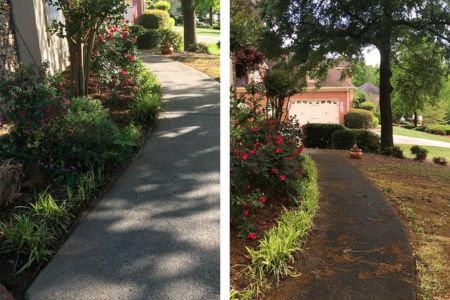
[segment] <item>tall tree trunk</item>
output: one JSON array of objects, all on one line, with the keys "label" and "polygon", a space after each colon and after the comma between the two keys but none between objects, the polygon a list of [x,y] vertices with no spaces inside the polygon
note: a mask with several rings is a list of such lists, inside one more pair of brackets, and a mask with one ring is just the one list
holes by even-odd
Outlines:
[{"label": "tall tree trunk", "polygon": [[382,151],[387,148],[393,147],[393,125],[391,103],[391,96],[392,88],[390,80],[392,76],[391,66],[390,61],[391,52],[390,41],[389,43],[385,43],[379,47],[380,54],[381,58],[380,63],[380,105],[381,127],[381,149]]},{"label": "tall tree trunk", "polygon": [[70,68],[71,72],[71,79],[73,92],[75,96],[78,96],[78,85],[77,81],[78,75],[78,57],[77,46],[73,41],[69,39],[68,41],[69,51]]},{"label": "tall tree trunk", "polygon": [[414,113],[414,126],[417,127],[418,123],[418,115],[416,110]]},{"label": "tall tree trunk", "polygon": [[78,90],[77,92],[78,96],[84,96],[86,95],[84,83],[85,78],[84,69],[84,63],[85,59],[84,48],[83,44],[80,40],[77,46],[78,46],[78,80],[77,82],[78,86]]},{"label": "tall tree trunk", "polygon": [[194,0],[182,0],[182,6],[184,26],[184,44],[185,50],[189,49],[191,45],[195,44],[196,42],[196,21],[194,7]]},{"label": "tall tree trunk", "polygon": [[212,28],[213,24],[213,8],[211,5],[209,12],[209,17],[210,25]]},{"label": "tall tree trunk", "polygon": [[86,95],[88,94],[89,90],[88,91],[89,83],[89,78],[91,62],[94,47],[96,31],[91,31],[89,34],[87,48],[86,47],[86,52],[84,64],[84,72],[85,76],[84,83],[84,87]]}]

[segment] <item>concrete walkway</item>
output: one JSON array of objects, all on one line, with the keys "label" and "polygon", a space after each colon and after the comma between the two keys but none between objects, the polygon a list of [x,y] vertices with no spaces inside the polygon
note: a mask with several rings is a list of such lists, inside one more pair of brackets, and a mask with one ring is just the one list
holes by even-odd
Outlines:
[{"label": "concrete walkway", "polygon": [[144,149],[98,205],[93,209],[27,291],[26,298],[32,299],[219,299],[220,258],[219,253],[219,171],[220,163],[219,150],[220,146],[219,131],[219,84],[205,75],[182,64],[160,56],[145,55],[143,59],[149,69],[155,73],[164,88],[164,114],[156,130],[145,144]]},{"label": "concrete walkway", "polygon": [[413,256],[405,231],[393,208],[379,190],[354,166],[346,159],[325,150],[308,150],[318,168],[321,197],[319,203],[320,208],[314,222],[316,228],[312,231],[295,267],[301,273],[300,277],[283,279],[280,288],[268,293],[265,299],[303,299],[307,300],[324,299],[379,300],[384,299],[415,300],[415,273]]}]

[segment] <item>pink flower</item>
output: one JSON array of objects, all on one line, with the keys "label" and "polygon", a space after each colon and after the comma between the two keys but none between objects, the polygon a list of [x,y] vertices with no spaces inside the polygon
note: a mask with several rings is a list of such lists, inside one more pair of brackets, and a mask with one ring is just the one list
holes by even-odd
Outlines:
[{"label": "pink flower", "polygon": [[244,217],[249,217],[250,213],[248,210],[244,210],[243,213]]},{"label": "pink flower", "polygon": [[248,155],[246,153],[242,153],[241,156],[242,160],[246,161],[248,159]]},{"label": "pink flower", "polygon": [[279,154],[282,152],[282,149],[278,147],[277,147],[275,151],[278,155]]},{"label": "pink flower", "polygon": [[121,75],[124,76],[126,75],[126,70],[124,69],[121,70]]},{"label": "pink flower", "polygon": [[292,156],[288,156],[286,159],[289,161],[292,161]]},{"label": "pink flower", "polygon": [[252,130],[253,133],[257,133],[258,132],[258,128],[255,126],[253,126],[251,130]]},{"label": "pink flower", "polygon": [[260,201],[261,199],[261,203],[265,204],[267,201],[267,197],[261,197]]},{"label": "pink flower", "polygon": [[134,60],[134,56],[132,53],[129,57],[129,61],[133,61]]},{"label": "pink flower", "polygon": [[286,175],[280,175],[279,178],[280,181],[285,181],[286,179]]},{"label": "pink flower", "polygon": [[249,205],[248,203],[244,201],[243,203],[242,201],[242,205],[243,209],[247,210],[246,209],[250,206]]},{"label": "pink flower", "polygon": [[247,238],[252,240],[256,240],[257,237],[255,233],[249,233],[247,237]]},{"label": "pink flower", "polygon": [[274,165],[271,170],[271,172],[275,174],[276,172],[277,174],[278,170]]}]

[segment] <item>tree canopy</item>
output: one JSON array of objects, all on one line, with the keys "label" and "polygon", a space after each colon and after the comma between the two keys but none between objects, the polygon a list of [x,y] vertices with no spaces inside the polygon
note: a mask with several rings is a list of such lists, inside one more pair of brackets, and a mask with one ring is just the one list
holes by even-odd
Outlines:
[{"label": "tree canopy", "polygon": [[446,49],[446,57],[450,55],[450,9],[448,0],[365,0],[262,0],[259,5],[261,15],[266,25],[266,29],[263,33],[263,43],[264,51],[267,56],[289,55],[296,64],[303,65],[306,70],[317,69],[321,75],[325,70],[336,64],[338,59],[353,60],[362,60],[362,50],[372,45],[380,51],[380,89],[381,137],[382,149],[393,147],[393,138],[391,100],[392,87],[391,82],[392,72],[391,61],[392,51],[396,46],[405,42],[405,36],[421,36],[434,44],[440,45]]}]

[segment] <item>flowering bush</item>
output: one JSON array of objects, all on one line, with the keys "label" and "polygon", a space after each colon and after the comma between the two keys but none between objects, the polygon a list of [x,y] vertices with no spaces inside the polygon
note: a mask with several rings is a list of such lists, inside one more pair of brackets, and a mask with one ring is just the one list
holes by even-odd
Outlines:
[{"label": "flowering bush", "polygon": [[301,141],[302,132],[298,123],[293,120],[281,121],[266,117],[259,104],[261,99],[248,95],[237,99],[233,99],[231,115],[232,119],[231,138],[231,209],[233,221],[238,223],[242,237],[254,238],[254,235],[248,236],[253,230],[253,223],[257,216],[257,209],[263,206],[268,202],[277,200],[284,197],[298,202],[299,195],[297,183],[302,174],[300,169],[301,155],[303,148]]},{"label": "flowering bush", "polygon": [[0,94],[4,99],[4,104],[0,107],[3,114],[9,123],[14,124],[14,135],[21,138],[25,141],[37,132],[45,129],[56,119],[60,116],[66,114],[67,110],[66,106],[67,102],[62,88],[63,80],[61,76],[52,76],[47,73],[48,64],[44,64],[41,68],[37,68],[27,65],[22,65],[14,72],[11,80],[0,82]]},{"label": "flowering bush", "polygon": [[91,69],[94,76],[103,86],[114,87],[118,81],[126,76],[129,69],[134,63],[137,57],[136,40],[136,36],[129,27],[127,21],[114,22],[110,19],[99,28],[94,50]]},{"label": "flowering bush", "polygon": [[264,59],[264,55],[260,52],[259,52],[254,48],[249,48],[247,49],[242,49],[236,52],[235,56],[236,60],[236,72],[237,77],[244,77],[247,73],[248,70],[250,70],[254,69],[259,65],[263,63]]}]

